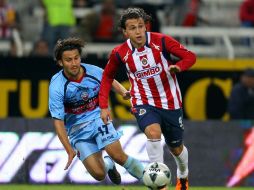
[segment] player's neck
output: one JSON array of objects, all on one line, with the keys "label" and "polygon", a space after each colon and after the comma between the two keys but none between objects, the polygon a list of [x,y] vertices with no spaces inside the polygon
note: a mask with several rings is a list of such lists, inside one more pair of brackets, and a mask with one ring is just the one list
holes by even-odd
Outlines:
[{"label": "player's neck", "polygon": [[68,76],[68,78],[70,81],[80,83],[85,75],[85,73],[82,67],[80,67],[80,71],[79,72],[75,77],[73,76]]}]

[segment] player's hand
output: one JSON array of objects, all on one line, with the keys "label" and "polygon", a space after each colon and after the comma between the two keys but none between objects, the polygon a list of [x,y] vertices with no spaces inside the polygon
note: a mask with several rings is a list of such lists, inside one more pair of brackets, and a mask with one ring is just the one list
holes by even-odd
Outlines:
[{"label": "player's hand", "polygon": [[68,160],[66,165],[64,169],[65,170],[69,169],[68,168],[71,164],[73,159],[76,155],[76,153],[73,149],[69,154],[68,152]]},{"label": "player's hand", "polygon": [[100,112],[101,119],[102,119],[104,124],[108,124],[108,122],[112,121],[112,118],[110,112],[106,107],[105,109],[101,109],[101,114]]},{"label": "player's hand", "polygon": [[128,91],[124,93],[122,97],[123,97],[124,100],[127,100],[131,98],[130,92]]},{"label": "player's hand", "polygon": [[168,69],[168,70],[170,73],[174,73],[181,72],[181,70],[179,66],[175,65],[170,65]]}]

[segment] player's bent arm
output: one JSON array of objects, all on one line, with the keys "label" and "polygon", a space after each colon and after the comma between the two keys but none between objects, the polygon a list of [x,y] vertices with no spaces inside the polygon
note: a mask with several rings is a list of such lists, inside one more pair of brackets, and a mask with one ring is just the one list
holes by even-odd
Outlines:
[{"label": "player's bent arm", "polygon": [[123,86],[116,80],[114,80],[112,84],[112,90],[117,93],[121,95],[125,100],[130,99],[130,94],[128,90],[127,92],[127,89]]},{"label": "player's bent arm", "polygon": [[64,147],[66,151],[68,154],[72,154],[74,151],[71,146],[68,138],[67,133],[65,129],[64,121],[56,119],[54,119],[54,124],[55,130],[57,134],[60,141]]}]

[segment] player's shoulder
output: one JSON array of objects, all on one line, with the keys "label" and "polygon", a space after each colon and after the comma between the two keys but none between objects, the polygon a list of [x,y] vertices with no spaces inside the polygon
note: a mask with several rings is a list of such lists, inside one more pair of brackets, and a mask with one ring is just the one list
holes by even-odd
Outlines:
[{"label": "player's shoulder", "polygon": [[54,75],[52,77],[50,81],[50,89],[58,89],[58,87],[64,86],[64,82],[65,84],[67,80],[64,76],[62,72],[64,71],[62,70],[61,70]]},{"label": "player's shoulder", "polygon": [[148,35],[150,35],[151,40],[156,39],[161,39],[165,37],[166,37],[170,36],[162,33],[154,32],[149,32]]},{"label": "player's shoulder", "polygon": [[123,51],[129,48],[127,42],[128,41],[125,42],[121,44],[116,46],[112,51],[112,53],[117,53],[118,51],[118,53]]},{"label": "player's shoulder", "polygon": [[160,33],[154,32],[150,32],[150,37],[152,42],[153,41],[160,40],[164,38],[167,39],[173,39],[172,36],[171,36],[167,34]]},{"label": "player's shoulder", "polygon": [[99,67],[98,66],[86,63],[81,63],[81,67],[82,66],[85,68],[86,72],[95,72],[100,71],[103,69]]}]

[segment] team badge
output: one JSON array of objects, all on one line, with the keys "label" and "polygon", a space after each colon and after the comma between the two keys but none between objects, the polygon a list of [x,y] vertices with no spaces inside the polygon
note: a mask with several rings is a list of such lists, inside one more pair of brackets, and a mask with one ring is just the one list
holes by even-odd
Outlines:
[{"label": "team badge", "polygon": [[147,58],[143,57],[141,60],[141,62],[143,66],[147,66],[148,62]]},{"label": "team badge", "polygon": [[146,112],[146,110],[144,109],[140,109],[139,112],[139,116],[144,115]]},{"label": "team badge", "polygon": [[86,92],[82,92],[81,94],[81,98],[85,101],[87,101],[89,96],[90,95]]}]

